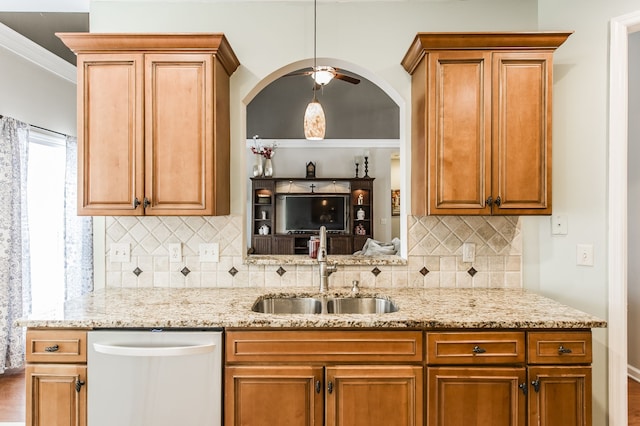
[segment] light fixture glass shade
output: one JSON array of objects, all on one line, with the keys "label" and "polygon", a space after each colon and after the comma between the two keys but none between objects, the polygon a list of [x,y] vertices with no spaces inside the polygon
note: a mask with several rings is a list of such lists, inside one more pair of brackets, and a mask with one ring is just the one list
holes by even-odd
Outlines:
[{"label": "light fixture glass shade", "polygon": [[323,109],[320,103],[315,98],[307,106],[304,117],[304,128],[305,138],[308,140],[323,140],[325,135],[326,125],[325,117]]},{"label": "light fixture glass shade", "polygon": [[336,73],[335,69],[333,67],[325,66],[317,66],[312,74],[312,76],[316,83],[322,86],[327,84],[335,77]]}]

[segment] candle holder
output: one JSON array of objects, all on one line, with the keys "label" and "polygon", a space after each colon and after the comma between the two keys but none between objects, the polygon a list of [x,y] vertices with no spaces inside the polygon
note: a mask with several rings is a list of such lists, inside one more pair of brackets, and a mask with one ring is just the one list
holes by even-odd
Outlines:
[{"label": "candle holder", "polygon": [[355,178],[358,178],[359,172],[359,164],[357,161],[355,164]]},{"label": "candle holder", "polygon": [[368,156],[365,156],[364,159],[364,178],[369,178],[368,171]]}]

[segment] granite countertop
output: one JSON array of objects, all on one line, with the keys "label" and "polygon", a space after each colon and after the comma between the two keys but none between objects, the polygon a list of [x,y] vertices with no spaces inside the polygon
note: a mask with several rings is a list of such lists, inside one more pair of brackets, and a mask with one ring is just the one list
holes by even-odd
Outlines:
[{"label": "granite countertop", "polygon": [[[493,329],[580,329],[606,327],[606,322],[593,316],[532,292],[519,289],[363,289],[354,297],[377,296],[392,299],[400,309],[395,313],[360,315],[332,314],[287,314],[275,315],[252,312],[251,308],[256,299],[273,295],[318,296],[313,289],[298,288],[156,289],[132,289],[100,290],[67,302],[58,309],[29,316],[16,321],[16,325],[26,327],[77,328],[171,328],[211,327],[274,328],[306,327],[311,328],[344,328]],[[348,289],[329,290],[328,296],[351,295]]]}]

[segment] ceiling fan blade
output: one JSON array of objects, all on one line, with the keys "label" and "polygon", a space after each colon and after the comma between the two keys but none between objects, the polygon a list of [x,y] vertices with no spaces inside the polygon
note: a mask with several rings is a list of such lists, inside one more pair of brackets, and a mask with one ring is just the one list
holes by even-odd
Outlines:
[{"label": "ceiling fan blade", "polygon": [[295,71],[284,75],[284,77],[291,76],[307,76],[313,74],[313,70],[298,70],[300,71]]},{"label": "ceiling fan blade", "polygon": [[360,83],[360,79],[343,74],[339,73],[336,73],[335,78],[338,79],[354,84],[356,84]]}]

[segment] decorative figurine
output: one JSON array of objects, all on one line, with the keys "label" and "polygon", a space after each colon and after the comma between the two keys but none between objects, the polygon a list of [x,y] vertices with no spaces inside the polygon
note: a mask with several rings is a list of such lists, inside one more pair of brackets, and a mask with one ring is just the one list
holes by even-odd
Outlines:
[{"label": "decorative figurine", "polygon": [[306,178],[315,178],[316,176],[316,168],[315,163],[311,162],[308,162],[306,166]]},{"label": "decorative figurine", "polygon": [[357,204],[359,205],[363,205],[364,197],[363,199],[363,195],[364,194],[360,193],[357,198]]}]

